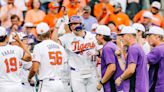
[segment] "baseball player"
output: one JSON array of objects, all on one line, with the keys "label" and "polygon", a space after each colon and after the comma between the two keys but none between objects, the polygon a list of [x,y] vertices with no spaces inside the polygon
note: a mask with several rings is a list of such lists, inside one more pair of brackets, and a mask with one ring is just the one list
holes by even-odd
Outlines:
[{"label": "baseball player", "polygon": [[124,72],[115,80],[116,85],[118,86],[124,82],[127,82],[123,85],[128,85],[126,86],[130,88],[130,90],[128,91],[133,92],[148,92],[149,87],[148,82],[149,84],[148,77],[149,79],[148,75],[147,62],[146,57],[143,50],[142,51],[142,47],[137,43],[136,36],[137,32],[133,27],[127,26],[125,27],[124,27],[122,31],[121,30],[121,34],[123,39],[123,44],[128,47],[127,55],[126,60],[126,68]]},{"label": "baseball player", "polygon": [[71,80],[72,88],[73,92],[97,92],[96,85],[97,81],[96,74],[96,66],[93,64],[95,59],[97,42],[94,35],[89,32],[87,32],[83,30],[82,21],[81,17],[76,15],[71,17],[69,22],[69,26],[72,31],[71,33],[68,33],[60,37],[59,38],[59,43],[63,45],[62,46],[69,50],[69,51],[75,53],[72,55],[69,54],[69,62],[68,60],[69,65],[71,68]]},{"label": "baseball player", "polygon": [[[36,88],[34,83],[32,83],[30,84],[27,79],[28,79],[28,75],[30,70],[32,66],[32,62],[26,62],[22,60],[21,61],[21,66],[20,75],[22,83],[23,88],[23,92],[36,92]],[[22,42],[25,44],[26,48],[28,48],[30,50],[28,43],[28,36],[21,32],[19,33],[21,37],[19,38],[22,38]],[[36,81],[34,77],[33,79],[35,81]]]},{"label": "baseball player", "polygon": [[145,35],[145,28],[142,24],[138,23],[135,23],[131,26],[137,30],[137,42],[140,44],[143,49],[146,55],[147,54],[150,52],[150,46],[148,42],[145,38],[146,38]]},{"label": "baseball player", "polygon": [[[152,88],[148,91],[151,92],[164,92],[164,70],[163,72],[164,66],[164,44],[162,40],[164,35],[164,30],[162,28],[154,26],[155,27],[150,28],[150,29],[147,34],[148,36],[148,41],[149,43],[153,48],[149,54],[148,52],[147,58],[150,65],[155,68],[155,71],[153,76],[149,76],[151,80],[152,79],[153,79],[153,83],[151,83],[150,87]],[[150,72],[148,73],[152,73],[154,72]]]},{"label": "baseball player", "polygon": [[100,81],[97,86],[98,91],[99,90],[103,88],[102,87],[104,88],[104,92],[128,92],[128,87],[125,88],[123,85],[119,86],[116,86],[114,82],[115,79],[123,72],[120,67],[118,61],[118,59],[115,53],[115,51],[116,51],[118,47],[116,45],[113,41],[111,37],[110,29],[107,26],[103,25],[99,25],[96,30],[96,38],[99,44],[102,44],[103,46],[101,58],[101,75],[102,77]]},{"label": "baseball player", "polygon": [[21,59],[25,61],[31,61],[31,56],[30,52],[29,52],[21,41],[18,35],[19,34],[16,34],[13,36],[14,38],[17,42],[19,46],[20,47],[16,46],[13,46],[8,44],[8,38],[5,28],[1,27],[0,28],[0,57],[1,57],[0,60],[1,61],[0,64],[1,68],[0,69],[0,91],[3,92],[21,92],[23,91],[22,88],[21,80],[19,74],[20,67],[19,64],[20,66],[19,60]]},{"label": "baseball player", "polygon": [[[23,89],[21,89],[25,91],[23,92],[35,92],[36,88],[35,90],[35,86],[34,83],[30,84],[29,83],[27,79],[28,77],[29,71],[32,65],[32,62],[26,62],[23,60],[19,60],[20,66],[20,76],[22,84]],[[20,32],[18,33],[17,33],[21,41],[22,41],[26,48],[28,48],[29,51],[28,44],[28,40],[27,42],[28,38],[27,40],[28,35],[27,37],[24,33]],[[14,34],[17,34],[14,32],[13,31],[9,37],[9,44],[13,46],[19,46],[19,43],[13,38]]]},{"label": "baseball player", "polygon": [[63,48],[63,47],[51,40],[50,41],[49,30],[50,29],[49,26],[47,24],[42,22],[43,23],[38,24],[36,28],[39,38],[42,41],[39,44],[35,45],[33,52],[33,62],[32,67],[29,74],[28,81],[31,82],[33,81],[32,78],[35,74],[38,74],[38,78],[40,82],[39,87],[39,92],[65,92],[63,83],[62,82],[60,76],[60,74],[62,70],[63,65],[65,64],[67,60],[67,56]]}]

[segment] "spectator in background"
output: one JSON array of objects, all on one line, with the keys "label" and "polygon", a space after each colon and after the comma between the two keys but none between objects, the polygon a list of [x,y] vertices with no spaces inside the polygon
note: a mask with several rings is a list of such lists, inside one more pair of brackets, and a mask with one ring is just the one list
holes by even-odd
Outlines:
[{"label": "spectator in background", "polygon": [[21,32],[22,30],[22,26],[20,26],[20,20],[19,16],[15,15],[12,15],[11,18],[11,23],[12,25],[8,28],[6,30],[8,35],[9,34],[13,32]]},{"label": "spectator in background", "polygon": [[95,4],[99,3],[99,0],[89,0],[88,5],[89,6],[91,7],[91,15],[94,16],[94,8]]},{"label": "spectator in background", "polygon": [[33,0],[32,7],[33,5],[33,9],[29,10],[26,14],[25,18],[25,22],[30,22],[34,24],[37,24],[43,21],[43,19],[45,16],[45,12],[39,9],[40,8],[40,4],[39,0]]},{"label": "spectator in background", "polygon": [[113,21],[115,23],[117,28],[119,27],[117,26],[124,24],[125,26],[129,26],[130,24],[130,20],[128,16],[127,14],[126,16],[126,14],[122,12],[122,8],[120,3],[116,3],[115,5],[114,3],[114,13],[112,13],[114,14],[110,13],[110,21]]},{"label": "spectator in background", "polygon": [[127,0],[127,4],[126,13],[130,18],[132,20],[136,13],[139,13],[137,12],[141,9],[140,2],[139,1],[141,0]]},{"label": "spectator in background", "polygon": [[[68,16],[70,17],[74,15],[76,15],[80,8],[80,4],[76,1],[78,0],[68,0],[71,2],[66,6],[65,7],[67,8],[68,12]],[[60,11],[60,15],[64,15],[61,9]]]},{"label": "spectator in background", "polygon": [[43,21],[48,24],[50,28],[54,28],[56,23],[58,19],[58,18],[62,17],[58,14],[59,6],[60,5],[56,2],[50,2],[48,5],[49,10],[48,14],[44,17]]},{"label": "spectator in background", "polygon": [[95,17],[94,17],[90,15],[91,11],[91,8],[89,6],[85,6],[83,9],[83,15],[82,16],[85,30],[87,31],[91,31],[91,27],[93,26],[89,26],[95,23],[98,23]]},{"label": "spectator in background", "polygon": [[14,0],[8,0],[7,3],[7,5],[3,6],[0,11],[1,11],[0,15],[0,19],[3,27],[4,26],[6,28],[11,27],[11,19],[10,19],[12,15],[16,15],[19,16],[21,23],[23,20],[23,16],[22,11],[17,8],[14,4]]},{"label": "spectator in background", "polygon": [[159,2],[155,1],[151,4],[151,8],[148,10],[142,10],[136,14],[133,20],[135,22],[142,23],[144,18],[143,17],[144,12],[149,11],[153,14],[152,20],[152,24],[158,26],[162,27],[164,30],[164,21],[163,17],[159,14],[159,10],[161,9],[161,4]]},{"label": "spectator in background", "polygon": [[110,21],[107,25],[111,30],[111,32],[118,33],[118,29],[117,31],[116,24],[112,21]]},{"label": "spectator in background", "polygon": [[49,8],[48,9],[48,4],[53,1],[57,1],[55,0],[40,0],[41,4],[41,10],[42,10],[46,13],[47,13]]},{"label": "spectator in background", "polygon": [[25,14],[27,10],[26,4],[27,6],[27,0],[15,0],[15,3],[14,3],[17,7],[19,9],[23,12],[23,17],[25,17]]},{"label": "spectator in background", "polygon": [[152,25],[152,20],[153,16],[151,12],[147,11],[143,13],[143,21],[141,22],[145,28],[145,31],[148,31],[149,29],[153,24]]},{"label": "spectator in background", "polygon": [[32,9],[32,6],[33,0],[28,0],[28,2],[26,4],[28,10]]},{"label": "spectator in background", "polygon": [[[86,6],[89,0],[73,0],[80,4],[80,7],[82,7]],[[71,0],[63,0],[63,4],[61,5],[65,6],[69,5],[70,1]]]},{"label": "spectator in background", "polygon": [[114,10],[112,6],[109,2],[109,0],[101,0],[101,2],[97,4],[95,4],[94,9],[94,15],[97,19],[99,21],[105,16],[106,16],[108,11],[111,13],[113,13],[113,9]]}]

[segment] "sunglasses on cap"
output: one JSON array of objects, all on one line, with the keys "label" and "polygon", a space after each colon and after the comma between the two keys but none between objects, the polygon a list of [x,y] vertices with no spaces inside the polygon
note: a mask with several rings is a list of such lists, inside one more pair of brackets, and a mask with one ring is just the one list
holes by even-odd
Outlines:
[{"label": "sunglasses on cap", "polygon": [[70,21],[79,21],[80,20],[80,16],[74,16],[70,18]]},{"label": "sunglasses on cap", "polygon": [[71,26],[74,25],[80,24],[81,26],[81,23],[70,23]]},{"label": "sunglasses on cap", "polygon": [[84,26],[82,25],[78,26],[74,29],[74,30],[78,31],[76,32],[83,30],[84,28]]}]

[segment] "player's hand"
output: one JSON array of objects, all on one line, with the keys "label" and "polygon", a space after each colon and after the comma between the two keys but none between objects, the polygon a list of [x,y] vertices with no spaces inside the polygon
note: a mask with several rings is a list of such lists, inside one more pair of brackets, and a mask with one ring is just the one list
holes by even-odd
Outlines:
[{"label": "player's hand", "polygon": [[118,56],[122,55],[121,54],[121,50],[119,49],[115,51],[115,54]]},{"label": "player's hand", "polygon": [[68,24],[66,24],[65,23],[64,28],[66,32],[66,33],[70,33],[71,31]]},{"label": "player's hand", "polygon": [[28,81],[30,85],[31,86],[35,86],[35,82],[31,79],[28,79]]},{"label": "player's hand", "polygon": [[17,25],[13,25],[11,29],[13,33],[14,32],[18,30],[18,26]]},{"label": "player's hand", "polygon": [[98,83],[97,88],[98,90],[102,90],[100,89],[104,86],[100,83]]},{"label": "player's hand", "polygon": [[18,34],[17,33],[13,33],[15,34],[12,34],[15,41],[16,40],[18,42],[20,42],[21,41]]},{"label": "player's hand", "polygon": [[122,80],[119,76],[115,81],[115,84],[118,86],[120,86],[121,82],[122,84]]}]

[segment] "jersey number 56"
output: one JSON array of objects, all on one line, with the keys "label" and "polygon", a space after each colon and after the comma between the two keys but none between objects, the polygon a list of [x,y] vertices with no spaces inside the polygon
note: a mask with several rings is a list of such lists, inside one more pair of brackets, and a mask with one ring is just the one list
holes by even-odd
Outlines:
[{"label": "jersey number 56", "polygon": [[50,64],[53,65],[61,65],[62,63],[62,56],[60,55],[62,55],[61,51],[58,51],[54,52],[49,52],[49,59],[51,60]]}]

